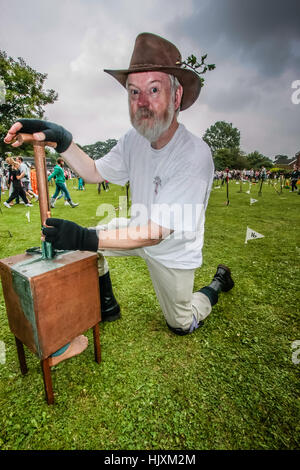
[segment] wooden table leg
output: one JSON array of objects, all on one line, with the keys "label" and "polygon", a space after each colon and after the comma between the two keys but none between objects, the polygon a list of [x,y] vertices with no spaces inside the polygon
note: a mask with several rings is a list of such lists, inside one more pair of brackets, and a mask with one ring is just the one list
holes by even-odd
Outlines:
[{"label": "wooden table leg", "polygon": [[28,371],[25,355],[23,343],[15,336],[15,340],[16,344],[20,368],[22,375],[25,375]]},{"label": "wooden table leg", "polygon": [[101,361],[101,355],[100,338],[100,334],[99,323],[97,323],[93,328],[94,347],[95,361],[98,363],[102,362]]},{"label": "wooden table leg", "polygon": [[49,358],[47,358],[41,361],[41,363],[43,374],[44,384],[47,402],[49,405],[54,403],[54,397],[52,385],[51,370],[50,366],[49,365]]}]

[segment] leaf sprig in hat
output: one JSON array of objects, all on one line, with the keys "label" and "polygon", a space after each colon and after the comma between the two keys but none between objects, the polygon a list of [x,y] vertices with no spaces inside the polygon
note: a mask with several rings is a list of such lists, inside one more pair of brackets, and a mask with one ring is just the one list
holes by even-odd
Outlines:
[{"label": "leaf sprig in hat", "polygon": [[181,66],[184,68],[188,68],[192,70],[199,76],[201,83],[201,88],[204,84],[204,80],[205,81],[203,77],[200,77],[200,75],[204,74],[208,71],[212,71],[216,68],[215,64],[206,64],[205,61],[207,57],[207,54],[201,56],[201,62],[198,62],[198,60],[196,56],[192,54],[186,59],[187,60],[181,62],[177,62],[176,64]]}]

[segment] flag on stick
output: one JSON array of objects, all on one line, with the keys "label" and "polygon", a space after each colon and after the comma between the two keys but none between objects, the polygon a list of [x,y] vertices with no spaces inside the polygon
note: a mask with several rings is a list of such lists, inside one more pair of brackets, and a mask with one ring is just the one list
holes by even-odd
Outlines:
[{"label": "flag on stick", "polygon": [[255,231],[248,227],[247,228],[246,235],[245,244],[247,244],[248,240],[251,240],[255,239],[262,238],[265,236]]}]

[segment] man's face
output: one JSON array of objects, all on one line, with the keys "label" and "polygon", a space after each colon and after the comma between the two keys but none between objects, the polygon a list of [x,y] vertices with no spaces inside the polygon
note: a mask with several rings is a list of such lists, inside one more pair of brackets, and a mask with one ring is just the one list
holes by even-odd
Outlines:
[{"label": "man's face", "polygon": [[175,105],[171,90],[171,84],[169,76],[165,73],[154,71],[149,72],[144,72],[129,74],[127,85],[128,91],[129,109],[131,122],[133,126],[137,131],[151,142],[155,142],[170,126],[173,120],[175,113]]}]

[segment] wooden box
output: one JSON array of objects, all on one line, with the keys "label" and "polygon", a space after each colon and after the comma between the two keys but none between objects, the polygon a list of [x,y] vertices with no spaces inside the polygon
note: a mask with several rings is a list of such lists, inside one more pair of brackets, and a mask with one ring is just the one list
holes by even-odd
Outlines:
[{"label": "wooden box", "polygon": [[0,260],[0,268],[7,313],[10,329],[16,337],[41,359],[46,358],[80,334],[93,326],[100,321],[100,310],[99,287],[97,264],[97,255],[87,252],[73,251],[64,253],[52,259],[41,259],[41,255],[33,255],[23,254]]},{"label": "wooden box", "polygon": [[[95,331],[99,334],[98,324],[101,320],[100,305],[99,282],[97,264],[97,257],[95,253],[75,251],[62,252],[52,259],[42,259],[41,254],[21,254],[0,260],[0,270],[9,326],[12,332],[20,343],[25,345],[43,361],[59,349],[90,328],[97,327]],[[98,362],[100,362],[100,343],[97,347],[98,351]],[[20,366],[22,371],[21,359],[19,353]],[[96,346],[95,342],[95,356],[96,360]]]}]

